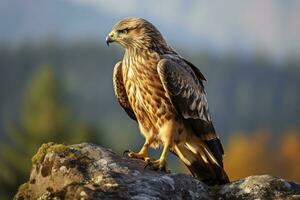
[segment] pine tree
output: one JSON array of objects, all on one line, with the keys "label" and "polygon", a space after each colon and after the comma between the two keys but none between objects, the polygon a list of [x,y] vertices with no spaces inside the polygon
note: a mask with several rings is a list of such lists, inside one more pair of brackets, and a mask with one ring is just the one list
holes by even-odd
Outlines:
[{"label": "pine tree", "polygon": [[0,199],[9,199],[16,191],[19,185],[28,179],[29,172],[31,165],[31,158],[42,143],[51,142],[62,143],[67,144],[83,142],[96,142],[97,129],[86,122],[81,122],[75,121],[65,101],[65,96],[55,75],[51,67],[45,66],[40,69],[32,78],[25,91],[19,123],[12,123],[8,126],[7,143],[1,144],[0,155]]}]

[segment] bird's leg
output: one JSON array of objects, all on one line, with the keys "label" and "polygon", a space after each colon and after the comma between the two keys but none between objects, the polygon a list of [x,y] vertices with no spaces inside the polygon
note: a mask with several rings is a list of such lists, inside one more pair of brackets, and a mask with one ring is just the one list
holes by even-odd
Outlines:
[{"label": "bird's leg", "polygon": [[164,146],[160,158],[157,160],[148,160],[147,164],[146,164],[145,168],[149,166],[150,169],[163,171],[168,172],[170,171],[167,168],[167,163],[166,161],[168,152],[171,145],[171,141],[173,140],[173,132],[175,131],[175,127],[173,122],[171,121],[169,122],[168,122],[162,127],[161,132],[162,130],[161,138]]},{"label": "bird's leg", "polygon": [[149,156],[148,157],[148,152],[150,144],[149,140],[147,141],[146,139],[146,141],[141,149],[138,153],[132,152],[134,151],[128,150],[124,151],[123,155],[126,154],[127,154],[128,157],[133,158],[141,159],[145,161],[147,161],[151,160]]},{"label": "bird's leg", "polygon": [[147,163],[145,167],[146,168],[148,167],[153,170],[156,170],[168,172],[170,171],[167,168],[167,162],[166,162],[168,150],[169,150],[169,145],[165,145],[163,149],[162,153],[159,159],[157,160],[147,160]]}]

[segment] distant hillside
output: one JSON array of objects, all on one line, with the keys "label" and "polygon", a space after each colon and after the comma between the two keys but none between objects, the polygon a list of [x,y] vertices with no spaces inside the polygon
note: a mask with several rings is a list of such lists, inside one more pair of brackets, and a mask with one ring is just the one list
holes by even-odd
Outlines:
[{"label": "distant hillside", "polygon": [[[242,60],[234,55],[221,57],[217,57],[210,54],[199,53],[194,55],[185,50],[188,59],[201,69],[209,81],[205,83],[210,109],[218,131],[223,135],[236,130],[252,130],[259,127],[270,128],[275,132],[292,127],[299,127],[300,121],[299,115],[300,111],[299,103],[300,99],[299,89],[300,85],[300,70],[297,63],[287,63],[282,66],[274,67],[265,57]],[[107,48],[97,42],[81,43],[70,45],[62,45],[56,42],[49,42],[42,45],[24,45],[14,48],[0,47],[0,108],[2,127],[7,119],[16,117],[18,112],[23,90],[34,71],[39,67],[46,64],[53,66],[68,93],[69,99],[75,108],[78,115],[90,120],[97,121],[112,119],[129,119],[117,103],[112,90],[112,72],[114,64],[122,58],[122,51],[115,47]]]}]

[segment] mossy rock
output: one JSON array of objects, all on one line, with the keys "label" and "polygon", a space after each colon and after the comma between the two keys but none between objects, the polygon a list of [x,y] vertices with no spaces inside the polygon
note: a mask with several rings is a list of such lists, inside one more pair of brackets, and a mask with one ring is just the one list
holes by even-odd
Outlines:
[{"label": "mossy rock", "polygon": [[69,147],[63,144],[59,144],[51,142],[43,144],[40,148],[39,148],[37,152],[32,158],[32,163],[34,164],[41,163],[44,159],[45,155],[48,153],[56,153],[60,155],[61,156],[72,159],[76,159],[76,155],[73,150]]}]

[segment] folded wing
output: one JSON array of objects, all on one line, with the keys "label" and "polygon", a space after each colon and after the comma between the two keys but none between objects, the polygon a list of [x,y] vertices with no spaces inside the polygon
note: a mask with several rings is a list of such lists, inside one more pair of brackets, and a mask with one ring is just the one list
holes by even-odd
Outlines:
[{"label": "folded wing", "polygon": [[194,133],[205,142],[221,166],[223,166],[222,157],[224,153],[222,146],[218,138],[212,123],[211,118],[209,112],[206,96],[203,85],[202,80],[205,80],[204,77],[199,70],[195,72],[194,66],[190,66],[190,64],[183,59],[177,56],[166,56],[165,58],[161,59],[157,66],[159,75],[163,85],[166,92],[170,98],[173,105],[176,109],[179,114],[190,124],[192,128]]},{"label": "folded wing", "polygon": [[120,61],[115,65],[113,73],[113,83],[114,91],[119,103],[126,112],[133,120],[137,120],[135,115],[128,100],[128,97],[125,88],[123,80],[122,69],[122,62]]}]

